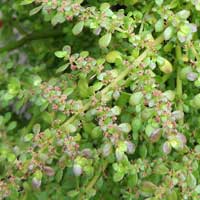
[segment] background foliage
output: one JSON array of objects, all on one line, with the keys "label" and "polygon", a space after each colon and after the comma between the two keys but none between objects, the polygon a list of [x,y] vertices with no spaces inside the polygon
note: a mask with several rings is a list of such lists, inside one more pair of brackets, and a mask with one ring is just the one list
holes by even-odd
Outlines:
[{"label": "background foliage", "polygon": [[109,1],[99,0],[1,0],[0,9],[0,199],[45,200],[91,199],[98,200],[126,199],[131,200],[196,200],[200,199],[200,175],[199,171],[200,147],[200,117],[199,113],[200,105],[200,34],[199,30],[200,20],[200,0],[119,0]]}]

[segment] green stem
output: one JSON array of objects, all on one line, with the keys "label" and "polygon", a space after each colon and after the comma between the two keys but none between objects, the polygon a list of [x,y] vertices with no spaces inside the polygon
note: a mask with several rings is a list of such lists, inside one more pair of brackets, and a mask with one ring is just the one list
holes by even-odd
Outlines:
[{"label": "green stem", "polygon": [[165,74],[162,78],[161,84],[162,83],[163,84],[167,81],[168,81],[171,76],[171,74]]},{"label": "green stem", "polygon": [[[180,78],[180,62],[182,58],[182,54],[180,45],[177,45],[176,48],[176,57],[178,62],[177,65],[177,70],[176,85],[176,91],[178,99],[178,110],[183,111],[183,104],[182,99],[183,93],[182,84],[182,80]],[[180,120],[180,124],[183,124],[183,120]]]},{"label": "green stem", "polygon": [[35,115],[33,115],[26,129],[27,133],[31,132],[33,126],[37,118],[37,116]]},{"label": "green stem", "polygon": [[28,35],[28,33],[22,28],[18,22],[14,22],[16,23],[13,23],[13,26],[17,29],[20,34],[24,35]]},{"label": "green stem", "polygon": [[79,190],[79,183],[80,185],[79,181],[79,177],[76,177],[76,189]]},{"label": "green stem", "polygon": [[[85,188],[84,193],[87,194],[89,190],[93,188],[93,187],[96,183],[100,177],[102,173],[103,170],[104,172],[108,164],[107,162],[104,162],[103,166],[100,167],[97,173],[88,184]],[[83,195],[85,194],[82,193],[80,197],[80,200],[84,200]]]},{"label": "green stem", "polygon": [[[127,68],[113,81],[106,87],[102,90],[95,94],[96,97],[100,95],[101,96],[103,96],[117,85],[119,81],[124,79],[130,72],[133,68],[138,66],[146,57],[150,50],[148,49],[146,49],[132,64],[132,65]],[[73,122],[79,115],[81,113],[87,110],[91,105],[92,100],[90,99],[85,105],[78,113],[74,115],[65,122],[63,123],[62,128],[64,128],[69,124]],[[156,39],[154,44],[155,46],[159,44],[164,41],[163,34]]]},{"label": "green stem", "polygon": [[5,46],[0,48],[0,53],[6,52],[7,51],[11,51],[20,47],[27,43],[32,41],[35,40],[45,39],[53,37],[58,37],[64,35],[64,33],[60,31],[54,30],[48,30],[50,31],[40,32],[34,32],[25,36],[21,39],[17,41],[13,41],[8,44]]}]

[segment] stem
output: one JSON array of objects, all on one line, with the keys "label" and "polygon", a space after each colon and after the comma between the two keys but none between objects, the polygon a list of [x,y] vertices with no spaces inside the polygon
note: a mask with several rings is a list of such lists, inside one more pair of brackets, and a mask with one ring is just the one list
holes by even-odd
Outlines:
[{"label": "stem", "polygon": [[26,129],[28,134],[30,131],[31,133],[31,130],[36,120],[37,116],[35,115],[33,115]]},{"label": "stem", "polygon": [[[132,63],[132,65],[127,68],[112,82],[106,87],[102,90],[95,94],[96,98],[98,95],[102,96],[106,94],[106,93],[112,89],[117,85],[119,81],[124,79],[134,67],[137,67],[145,58],[149,52],[151,50],[147,49]],[[64,123],[62,126],[64,128],[69,124],[73,122],[79,114],[85,111],[90,107],[92,101],[93,100],[89,99],[88,103],[86,103],[84,107],[78,113],[74,115],[65,122]],[[160,35],[155,41],[155,46],[159,44],[164,40],[163,35]]]},{"label": "stem", "polygon": [[17,41],[13,41],[8,44],[5,46],[0,48],[0,53],[7,51],[11,51],[20,47],[27,43],[32,41],[34,40],[45,39],[53,37],[58,37],[64,35],[64,33],[60,31],[54,30],[48,30],[50,31],[42,32],[34,32],[30,34],[29,34],[21,39]]},{"label": "stem", "polygon": [[[104,165],[101,167],[99,169],[97,173],[88,184],[85,189],[84,192],[84,193],[88,194],[87,193],[91,188],[93,188],[93,187],[96,183],[100,177],[102,173],[101,172],[105,170],[108,164],[107,162],[104,162]],[[83,193],[80,197],[80,200],[84,200],[83,195]]]},{"label": "stem", "polygon": [[161,84],[162,83],[163,84],[167,81],[168,81],[171,76],[171,74],[165,74],[162,78]]},{"label": "stem", "polygon": [[[182,80],[180,78],[180,62],[182,58],[182,54],[180,45],[177,45],[176,48],[176,57],[178,61],[177,66],[177,71],[176,86],[177,84],[176,91],[178,99],[178,110],[183,111],[182,97],[183,93],[182,84]],[[180,120],[180,124],[183,124],[183,120]]]},{"label": "stem", "polygon": [[79,190],[79,177],[76,177],[76,189]]},{"label": "stem", "polygon": [[21,27],[19,23],[15,22],[14,24],[13,22],[13,25],[18,31],[21,35],[27,35],[28,33]]}]

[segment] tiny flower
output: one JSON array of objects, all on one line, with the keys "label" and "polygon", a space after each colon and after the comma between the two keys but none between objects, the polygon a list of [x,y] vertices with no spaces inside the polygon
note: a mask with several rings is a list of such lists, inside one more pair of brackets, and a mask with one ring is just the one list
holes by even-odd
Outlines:
[{"label": "tiny flower", "polygon": [[72,71],[76,70],[77,68],[77,66],[75,65],[71,65],[71,67],[70,67]]},{"label": "tiny flower", "polygon": [[58,105],[57,104],[53,104],[52,107],[53,110],[57,111],[58,109]]}]

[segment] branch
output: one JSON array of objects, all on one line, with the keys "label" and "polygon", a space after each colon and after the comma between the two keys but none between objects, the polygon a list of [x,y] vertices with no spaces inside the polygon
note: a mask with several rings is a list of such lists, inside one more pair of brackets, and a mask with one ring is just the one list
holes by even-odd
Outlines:
[{"label": "branch", "polygon": [[[133,62],[131,67],[125,69],[116,79],[103,89],[97,93],[96,92],[96,96],[100,94],[102,96],[106,95],[107,91],[108,92],[116,86],[120,80],[123,80],[132,69],[140,64],[145,58],[149,52],[149,49],[147,49],[141,54],[140,55],[137,59]],[[62,128],[64,129],[77,118],[80,114],[81,113],[85,111],[90,108],[92,100],[93,99],[89,99],[89,100],[78,113],[75,114],[62,124],[61,127]],[[161,35],[155,40],[154,44],[155,46],[163,42],[164,38],[163,35]]]},{"label": "branch", "polygon": [[[182,80],[180,78],[180,63],[177,63],[177,71],[176,86],[176,91],[178,99],[178,109],[181,111],[183,111],[183,104],[182,99],[183,91]],[[179,44],[177,44],[176,49],[176,57],[178,61],[181,61],[182,59],[182,52],[181,48]],[[179,123],[182,124],[183,124],[183,119],[181,119]]]},{"label": "branch", "polygon": [[63,32],[55,30],[48,30],[45,32],[34,32],[25,36],[21,39],[20,40],[11,42],[5,46],[0,48],[0,53],[2,53],[6,51],[11,51],[13,50],[21,47],[25,44],[34,40],[47,39],[47,38],[63,36],[64,34]]}]

